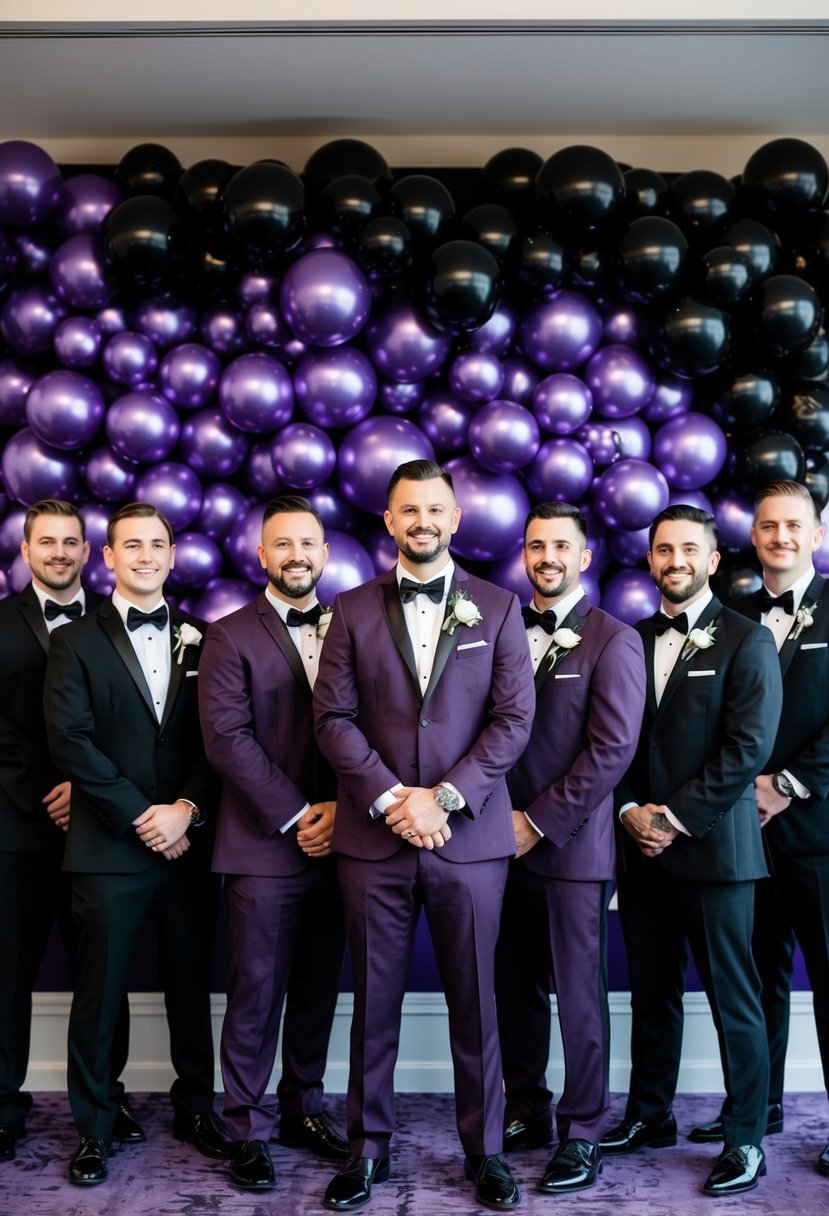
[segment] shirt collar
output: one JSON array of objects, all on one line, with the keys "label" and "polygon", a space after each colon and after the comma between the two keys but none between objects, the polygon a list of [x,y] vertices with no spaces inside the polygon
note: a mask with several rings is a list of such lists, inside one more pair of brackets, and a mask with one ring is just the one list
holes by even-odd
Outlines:
[{"label": "shirt collar", "polygon": [[[54,599],[53,594],[38,587],[32,581],[31,585],[40,605],[41,612],[45,614],[45,604],[48,599]],[[81,587],[75,597],[69,603],[80,602],[84,611],[86,611],[86,606],[85,593],[83,587]]]},{"label": "shirt collar", "polygon": [[[269,586],[265,589],[265,597],[274,609],[276,610],[282,621],[286,623],[287,615],[292,608],[297,606],[294,604],[288,603],[276,596]],[[318,601],[317,597],[315,594],[312,600],[302,611],[306,611],[313,607]]]},{"label": "shirt collar", "polygon": [[[803,599],[807,590],[815,576],[815,569],[812,564],[808,571],[792,584],[783,591],[791,590],[793,594],[793,612],[796,614],[801,605]],[[771,596],[777,597],[784,592],[776,593],[769,590],[764,581],[764,586]]]},{"label": "shirt collar", "polygon": [[[713,591],[709,588],[707,592],[690,606],[681,610],[685,613],[688,623],[688,634],[695,627],[697,622],[705,610],[713,599]],[[664,613],[667,615],[678,615],[677,613],[671,614]],[[664,606],[659,609],[664,612]]]},{"label": "shirt collar", "polygon": [[[559,628],[572,610],[585,594],[583,586],[579,585],[571,592],[556,604],[546,611],[555,612],[556,624]],[[538,613],[538,608],[532,598],[529,605]]]},{"label": "shirt collar", "polygon": [[445,567],[430,579],[419,579],[404,569],[398,561],[395,572],[397,581],[399,587],[403,578],[408,578],[418,582],[429,582],[442,577],[444,578],[444,596],[447,593],[454,573],[454,561],[450,558]]},{"label": "shirt collar", "polygon": [[[112,602],[126,627],[127,618],[130,608],[134,608],[140,612],[151,612],[162,606],[167,606],[163,595],[159,597],[158,601],[150,608],[141,608],[127,599],[117,591],[113,591],[112,596]],[[169,607],[168,609],[168,625],[169,623]]]}]

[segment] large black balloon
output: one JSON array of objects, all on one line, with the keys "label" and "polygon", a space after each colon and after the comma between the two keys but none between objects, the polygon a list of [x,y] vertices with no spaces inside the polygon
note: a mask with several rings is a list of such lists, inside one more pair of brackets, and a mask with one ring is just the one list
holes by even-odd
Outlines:
[{"label": "large black balloon", "polygon": [[604,281],[610,259],[605,257],[605,250],[599,246],[577,250],[572,256],[570,262],[571,281],[573,285],[590,289],[594,289],[600,286]]},{"label": "large black balloon", "polygon": [[333,180],[346,174],[356,174],[366,178],[377,187],[392,182],[392,172],[384,158],[373,146],[361,140],[344,138],[331,141],[316,149],[304,167],[303,176],[309,187],[321,191]]},{"label": "large black balloon", "polygon": [[499,151],[484,165],[481,176],[481,193],[484,197],[503,204],[512,210],[521,210],[535,200],[535,179],[543,163],[542,159],[537,153],[522,147],[511,147]]},{"label": "large black balloon", "polygon": [[717,307],[687,295],[666,307],[656,322],[651,339],[651,352],[661,367],[682,378],[691,379],[709,374],[721,366],[728,354],[731,342],[731,322],[728,313]]},{"label": "large black balloon", "polygon": [[658,216],[643,216],[633,221],[623,232],[618,244],[617,282],[622,293],[628,300],[647,304],[663,298],[680,284],[685,269],[688,251],[688,241],[679,227],[668,219]]},{"label": "large black balloon", "polygon": [[230,239],[249,263],[256,268],[267,268],[276,257],[295,246],[303,233],[305,188],[300,178],[284,165],[271,161],[260,161],[242,169],[231,178],[222,192],[222,206],[225,230]]},{"label": "large black balloon", "polygon": [[775,378],[765,371],[743,370],[734,375],[712,398],[709,404],[709,413],[727,431],[744,431],[754,430],[767,422],[779,404],[780,398],[780,387]]},{"label": "large black balloon", "polygon": [[722,241],[746,256],[752,266],[755,279],[759,281],[775,271],[779,264],[782,252],[781,242],[777,234],[761,222],[748,218],[744,218],[725,228]]},{"label": "large black balloon", "polygon": [[799,354],[807,349],[818,333],[822,318],[822,309],[819,297],[812,286],[800,277],[792,275],[775,275],[767,278],[758,286],[754,303],[756,308],[756,336],[761,348],[773,358],[778,359]]},{"label": "large black balloon", "polygon": [[743,171],[743,188],[749,201],[770,214],[789,214],[822,207],[829,190],[829,166],[820,152],[811,144],[795,138],[779,138],[764,144],[751,155]]},{"label": "large black balloon", "polygon": [[811,460],[807,459],[807,468],[803,479],[803,483],[811,494],[819,514],[823,511],[829,501],[829,458],[821,457]]},{"label": "large black balloon", "polygon": [[500,299],[501,282],[498,262],[489,251],[476,243],[464,240],[455,240],[443,244],[433,252],[429,261],[426,294],[426,304],[428,315],[436,327],[453,334],[463,334],[471,332],[483,325],[492,315]]},{"label": "large black balloon", "polygon": [[760,589],[762,580],[753,550],[748,549],[723,554],[716,572],[711,579],[712,589],[722,603],[728,604]]},{"label": "large black balloon", "polygon": [[736,197],[735,187],[721,175],[710,170],[694,170],[681,175],[669,185],[668,214],[690,235],[706,240],[713,227],[721,224],[728,219]]},{"label": "large black balloon", "polygon": [[319,202],[319,214],[323,227],[330,227],[336,232],[352,234],[377,215],[381,205],[380,193],[372,182],[364,176],[351,173],[335,178],[323,188]]},{"label": "large black balloon", "polygon": [[643,168],[632,168],[623,173],[626,193],[625,202],[625,213],[633,218],[649,215],[664,215],[668,194],[668,186],[664,176],[652,170]]},{"label": "large black balloon", "polygon": [[603,229],[620,215],[625,197],[625,185],[623,173],[615,160],[602,150],[588,145],[572,145],[557,152],[543,164],[536,177],[536,195],[544,225],[553,228],[556,222],[562,222],[578,233],[593,232]]},{"label": "large black balloon", "polygon": [[747,255],[738,251],[730,245],[722,245],[710,250],[700,259],[699,268],[700,287],[704,295],[714,303],[727,308],[741,302],[747,298],[754,284],[754,272],[752,264]]},{"label": "large black balloon", "polygon": [[485,203],[474,207],[464,215],[463,222],[474,240],[489,250],[499,261],[503,261],[511,252],[518,238],[518,226],[514,217],[506,207],[493,203]]},{"label": "large black balloon", "polygon": [[568,256],[563,246],[546,232],[539,232],[523,241],[517,257],[517,273],[519,281],[532,298],[547,298],[556,294],[563,286],[567,275],[568,265]]},{"label": "large black balloon", "polygon": [[363,269],[371,276],[381,278],[398,274],[405,268],[412,246],[412,239],[410,231],[403,221],[393,216],[380,216],[366,224],[357,235],[354,248],[355,257]]},{"label": "large black balloon", "polygon": [[777,429],[768,429],[750,435],[736,444],[729,458],[729,467],[738,491],[751,498],[764,486],[778,480],[789,480],[802,482],[806,466],[805,457],[802,447],[792,435]]},{"label": "large black balloon", "polygon": [[224,236],[221,206],[221,192],[237,170],[227,162],[219,159],[205,159],[194,164],[183,173],[178,184],[176,203],[183,215],[186,223],[196,229],[203,242],[211,245]]},{"label": "large black balloon", "polygon": [[394,183],[391,190],[392,205],[396,214],[406,225],[415,241],[425,245],[433,245],[445,237],[448,226],[455,214],[455,205],[451,194],[445,185],[432,176],[421,174],[413,174],[405,177]]},{"label": "large black balloon", "polygon": [[140,195],[153,195],[170,200],[174,196],[182,171],[182,166],[175,154],[163,145],[152,143],[145,143],[133,147],[122,158],[115,170],[116,181],[125,197]]},{"label": "large black balloon", "polygon": [[156,288],[168,284],[180,270],[184,247],[181,224],[173,207],[168,201],[154,195],[138,195],[125,200],[116,206],[108,215],[104,223],[104,248],[122,290],[129,292]]},{"label": "large black balloon", "polygon": [[786,394],[779,415],[780,424],[795,437],[807,453],[812,454],[829,452],[829,386],[810,382],[803,382]]},{"label": "large black balloon", "polygon": [[829,372],[829,338],[822,328],[805,351],[785,363],[785,373],[794,380],[825,380]]}]

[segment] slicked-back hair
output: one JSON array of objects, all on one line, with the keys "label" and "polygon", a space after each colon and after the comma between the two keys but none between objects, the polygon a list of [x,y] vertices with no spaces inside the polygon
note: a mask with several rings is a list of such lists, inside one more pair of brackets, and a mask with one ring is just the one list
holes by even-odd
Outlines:
[{"label": "slicked-back hair", "polygon": [[439,466],[436,462],[424,459],[419,459],[402,463],[396,468],[389,481],[387,491],[387,501],[391,500],[393,491],[401,480],[426,481],[436,479],[442,480],[448,487],[454,496],[454,487],[451,475]]},{"label": "slicked-back hair", "polygon": [[323,521],[319,513],[306,498],[299,495],[284,495],[270,500],[265,506],[262,523],[263,529],[266,522],[276,515],[285,514],[307,513],[311,515],[317,522],[323,535],[325,530]]},{"label": "slicked-back hair", "polygon": [[820,515],[817,504],[806,486],[800,483],[789,480],[780,480],[764,486],[757,494],[754,499],[755,515],[760,504],[767,499],[777,497],[794,497],[810,503],[814,514],[816,525],[820,525]]},{"label": "slicked-back hair", "polygon": [[701,524],[705,529],[712,546],[712,550],[718,549],[718,527],[714,516],[702,509],[688,504],[676,504],[665,509],[656,516],[650,526],[648,535],[649,549],[653,549],[653,543],[656,532],[660,524],[664,522],[686,521]]},{"label": "slicked-back hair", "polygon": [[537,519],[546,520],[567,518],[572,519],[586,547],[588,541],[586,520],[579,508],[570,503],[562,502],[546,502],[534,506],[526,517],[524,528],[524,544],[526,545],[527,532],[531,523]]},{"label": "slicked-back hair", "polygon": [[152,504],[147,502],[134,502],[125,504],[108,520],[106,536],[106,545],[112,549],[117,524],[125,519],[136,518],[157,518],[162,524],[167,534],[171,547],[175,542],[173,530],[168,518]]},{"label": "slicked-back hair", "polygon": [[39,517],[45,515],[76,519],[79,521],[82,540],[86,540],[86,532],[85,521],[76,506],[64,500],[56,499],[43,499],[31,504],[25,515],[23,528],[24,538],[27,544],[30,540],[34,522]]}]

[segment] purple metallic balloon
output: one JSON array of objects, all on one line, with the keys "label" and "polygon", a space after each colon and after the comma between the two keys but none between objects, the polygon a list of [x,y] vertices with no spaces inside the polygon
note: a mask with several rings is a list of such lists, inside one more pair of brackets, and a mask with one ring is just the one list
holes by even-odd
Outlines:
[{"label": "purple metallic balloon", "polygon": [[96,174],[79,174],[65,180],[63,194],[56,218],[56,228],[64,239],[81,234],[99,234],[107,216],[123,199],[120,189],[112,180]]},{"label": "purple metallic balloon", "polygon": [[16,594],[20,592],[31,583],[32,572],[28,564],[24,560],[21,553],[18,553],[13,560],[9,567],[7,578],[10,592]]},{"label": "purple metallic balloon", "polygon": [[592,413],[592,394],[586,384],[579,378],[568,373],[558,373],[546,377],[538,383],[532,397],[531,408],[540,426],[555,435],[568,435],[586,422]]},{"label": "purple metallic balloon", "polygon": [[100,446],[90,453],[85,466],[85,477],[88,490],[97,499],[104,502],[122,502],[134,497],[133,490],[137,476],[136,466],[117,455],[107,446]]},{"label": "purple metallic balloon", "polygon": [[604,346],[590,357],[584,372],[584,380],[592,392],[594,409],[602,417],[614,419],[628,417],[636,413],[646,405],[653,395],[655,384],[654,374],[648,363],[635,351],[620,345]]},{"label": "purple metallic balloon", "polygon": [[415,307],[409,300],[394,302],[372,318],[366,328],[366,344],[369,356],[379,372],[390,380],[401,382],[418,381],[439,370],[445,361],[451,349],[451,340],[448,335],[438,332]]},{"label": "purple metallic balloon", "polygon": [[750,530],[753,524],[754,510],[752,502],[734,491],[727,491],[718,497],[714,504],[713,511],[718,527],[720,547],[727,549],[744,549],[750,545]]},{"label": "purple metallic balloon", "polygon": [[518,358],[510,358],[503,361],[504,379],[502,390],[502,396],[506,399],[517,401],[519,404],[530,405],[535,390],[541,377],[535,367],[526,360]]},{"label": "purple metallic balloon", "polygon": [[370,360],[360,351],[350,346],[342,346],[332,350],[313,350],[302,359],[295,370],[293,380],[297,404],[302,413],[312,422],[323,429],[352,427],[369,415],[377,397],[377,377]]},{"label": "purple metallic balloon", "polygon": [[635,531],[619,531],[611,530],[608,534],[608,540],[609,550],[614,562],[621,566],[634,566],[644,562],[650,547],[649,542],[649,526]]},{"label": "purple metallic balloon", "polygon": [[470,449],[476,461],[491,472],[506,473],[525,467],[535,457],[540,445],[540,432],[536,419],[526,407],[512,401],[494,400],[480,407],[471,421],[468,436]]},{"label": "purple metallic balloon", "polygon": [[190,340],[195,336],[198,313],[194,306],[184,302],[170,294],[164,294],[156,298],[144,301],[130,311],[130,327],[150,338],[160,351]]},{"label": "purple metallic balloon", "polygon": [[11,248],[17,279],[21,282],[30,282],[48,277],[49,262],[57,246],[44,232],[38,231],[33,233],[23,232],[14,234],[11,239]]},{"label": "purple metallic balloon", "polygon": [[98,503],[84,503],[80,508],[80,513],[84,521],[86,533],[86,538],[90,543],[91,551],[95,553],[99,552],[106,542],[107,529],[111,511],[107,508]]},{"label": "purple metallic balloon", "polygon": [[217,354],[226,358],[232,358],[248,350],[251,344],[247,331],[245,314],[239,310],[235,310],[224,305],[217,305],[206,310],[202,315],[199,326],[200,339]]},{"label": "purple metallic balloon", "polygon": [[370,556],[374,569],[374,574],[381,574],[387,572],[396,564],[399,554],[397,546],[393,539],[389,534],[384,524],[380,523],[366,527],[361,533],[361,542]]},{"label": "purple metallic balloon", "polygon": [[488,352],[500,359],[507,355],[512,346],[517,330],[517,316],[512,306],[506,301],[502,299],[497,306],[490,319],[467,335],[467,343],[471,350]]},{"label": "purple metallic balloon", "polygon": [[650,425],[657,425],[686,413],[691,409],[694,399],[694,385],[691,381],[662,376],[656,383],[653,395],[642,411],[642,416]]},{"label": "purple metallic balloon", "polygon": [[503,385],[504,373],[499,359],[493,354],[483,351],[466,351],[455,357],[448,370],[448,378],[450,387],[455,394],[463,400],[478,403],[494,400],[499,394]]},{"label": "purple metallic balloon", "polygon": [[109,338],[116,333],[122,332],[128,328],[123,309],[111,304],[109,307],[99,310],[94,319],[104,335]]},{"label": "purple metallic balloon", "polygon": [[724,433],[715,421],[706,415],[692,412],[670,420],[657,431],[654,440],[653,459],[672,486],[683,489],[700,488],[710,483],[718,474],[724,465],[727,453],[727,442]]},{"label": "purple metallic balloon", "polygon": [[371,307],[371,292],[367,280],[357,265],[345,254],[333,249],[318,249],[302,255],[286,272],[280,285],[279,298],[281,311],[296,336],[312,345],[328,347],[351,341],[365,327]]},{"label": "purple metallic balloon", "polygon": [[9,578],[4,571],[0,570],[0,599],[4,599],[13,592],[9,582]]},{"label": "purple metallic balloon", "polygon": [[290,375],[278,360],[262,351],[240,356],[227,366],[221,376],[218,389],[218,399],[221,410],[227,420],[242,431],[258,434],[271,434],[291,420],[294,406],[294,392]]},{"label": "purple metallic balloon", "polygon": [[818,549],[812,553],[813,563],[817,572],[825,576],[829,574],[829,521],[824,514],[822,520],[825,530],[823,539]]},{"label": "purple metallic balloon", "polygon": [[636,531],[650,524],[655,515],[667,506],[669,494],[667,481],[661,472],[645,461],[623,458],[609,467],[595,481],[592,493],[592,503],[600,517],[609,527],[627,531]]},{"label": "purple metallic balloon", "polygon": [[575,503],[586,493],[593,479],[593,466],[588,450],[573,438],[555,438],[542,443],[536,455],[526,470],[525,475],[527,487],[534,502],[553,501],[565,501]]},{"label": "purple metallic balloon", "polygon": [[614,419],[610,425],[618,436],[620,441],[622,456],[643,460],[647,460],[651,457],[652,443],[651,433],[645,422],[638,416]]},{"label": "purple metallic balloon", "polygon": [[530,505],[526,490],[514,474],[496,474],[483,470],[470,456],[461,456],[449,461],[445,468],[453,477],[457,501],[462,510],[462,517],[459,529],[452,540],[452,550],[463,558],[479,561],[499,560],[515,550],[522,540],[524,523]]},{"label": "purple metallic balloon", "polygon": [[607,538],[607,529],[589,502],[585,501],[579,506],[585,521],[587,530],[588,546],[591,550],[592,556],[590,570],[595,580],[601,578],[609,567],[611,560]]},{"label": "purple metallic balloon", "polygon": [[402,382],[386,381],[378,385],[377,403],[380,409],[392,414],[405,415],[411,413],[423,403],[427,390],[427,383],[423,381],[408,383]]},{"label": "purple metallic balloon", "polygon": [[209,582],[199,596],[189,602],[189,610],[200,618],[211,623],[235,611],[253,600],[261,589],[261,583],[255,584],[240,579],[224,578],[220,577]]},{"label": "purple metallic balloon", "polygon": [[245,488],[257,499],[266,499],[283,492],[286,488],[274,469],[271,457],[271,439],[255,442],[251,447],[243,471],[242,478]]},{"label": "purple metallic balloon", "polygon": [[0,289],[4,289],[8,284],[15,271],[17,259],[13,243],[0,228]]},{"label": "purple metallic balloon", "polygon": [[447,388],[438,388],[427,396],[417,412],[416,423],[441,455],[458,454],[466,450],[469,427],[476,409],[471,403],[460,400]]},{"label": "purple metallic balloon", "polygon": [[98,359],[103,343],[103,333],[98,322],[91,318],[82,316],[72,316],[61,322],[55,330],[53,342],[55,354],[64,366],[75,370],[92,366]]},{"label": "purple metallic balloon", "polygon": [[158,358],[156,348],[150,338],[139,332],[125,331],[113,336],[107,341],[102,354],[102,363],[107,376],[116,383],[136,388],[151,381],[158,368]]},{"label": "purple metallic balloon", "polygon": [[179,439],[180,424],[174,409],[163,396],[149,391],[137,390],[123,395],[112,404],[107,412],[105,425],[108,442],[116,453],[126,459],[139,464],[149,464],[163,459],[172,451]]},{"label": "purple metallic balloon", "polygon": [[597,420],[592,420],[577,429],[574,436],[588,451],[594,468],[602,468],[613,463],[622,457],[622,442],[620,436],[612,422],[604,422]]},{"label": "purple metallic balloon", "polygon": [[148,501],[158,508],[168,519],[175,533],[189,527],[198,517],[202,503],[202,491],[198,476],[187,466],[177,462],[162,462],[143,472],[136,483],[135,490],[138,501]]},{"label": "purple metallic balloon", "polygon": [[27,141],[13,140],[0,143],[0,225],[18,229],[34,228],[44,223],[54,215],[60,203],[63,190],[62,176],[54,160],[39,146]]},{"label": "purple metallic balloon", "polygon": [[223,554],[217,543],[205,534],[194,531],[185,531],[177,534],[174,567],[170,570],[169,583],[174,589],[202,589],[212,580],[220,575],[223,564]]},{"label": "purple metallic balloon", "polygon": [[602,583],[602,608],[626,624],[633,625],[658,610],[661,600],[660,594],[648,572],[642,570],[627,569],[611,573]]},{"label": "purple metallic balloon", "polygon": [[106,596],[110,595],[115,588],[115,572],[108,569],[100,552],[93,551],[83,571],[83,581],[85,586],[97,595]]},{"label": "purple metallic balloon", "polygon": [[65,307],[45,284],[32,284],[15,289],[6,299],[0,312],[0,332],[13,353],[26,356],[41,355],[51,351],[56,328],[67,315]]},{"label": "purple metallic balloon", "polygon": [[54,290],[61,301],[69,307],[81,310],[95,310],[106,306],[115,294],[115,283],[104,257],[102,240],[97,235],[79,234],[68,239],[54,252],[49,263],[49,276]]},{"label": "purple metallic balloon", "polygon": [[694,506],[710,514],[714,513],[713,503],[706,494],[698,490],[687,489],[683,490],[672,489],[669,496],[669,507],[682,504]]},{"label": "purple metallic balloon", "polygon": [[279,350],[292,336],[290,328],[282,316],[276,303],[269,300],[262,300],[253,304],[246,312],[245,324],[248,337],[255,343]]},{"label": "purple metallic balloon", "polygon": [[224,542],[236,520],[250,505],[248,499],[236,486],[221,482],[216,482],[204,487],[202,508],[198,520],[200,528],[208,537],[219,542]]},{"label": "purple metallic balloon", "polygon": [[87,377],[70,370],[60,369],[48,373],[36,381],[29,390],[26,408],[28,422],[37,437],[45,444],[69,451],[82,447],[96,435],[104,418],[105,408],[103,397],[97,385]]},{"label": "purple metallic balloon", "polygon": [[602,336],[603,327],[600,313],[586,297],[566,289],[553,298],[535,304],[524,313],[519,326],[519,340],[523,351],[536,365],[548,371],[570,371],[584,363],[597,348]]},{"label": "purple metallic balloon", "polygon": [[275,277],[270,274],[254,271],[245,271],[240,275],[237,287],[237,295],[238,301],[242,308],[248,310],[255,305],[269,299],[276,283]]},{"label": "purple metallic balloon", "polygon": [[26,513],[25,509],[17,509],[7,514],[0,524],[0,561],[5,565],[9,565],[20,551],[20,545],[24,537],[24,525]]},{"label": "purple metallic balloon", "polygon": [[230,477],[241,468],[248,454],[249,438],[230,423],[217,407],[209,407],[188,417],[182,425],[181,440],[181,450],[184,462],[201,476]]},{"label": "purple metallic balloon", "polygon": [[326,433],[319,427],[300,421],[283,427],[274,438],[271,447],[271,454],[276,474],[290,486],[303,491],[325,483],[333,472],[338,456],[333,443]]},{"label": "purple metallic balloon", "polygon": [[355,537],[336,531],[328,531],[325,536],[330,548],[330,555],[317,588],[317,592],[320,602],[333,605],[334,598],[342,592],[356,587],[375,577],[375,567],[369,552]]},{"label": "purple metallic balloon", "polygon": [[621,344],[629,347],[637,345],[640,339],[641,316],[630,306],[619,305],[604,316],[603,341],[607,344]]},{"label": "purple metallic balloon", "polygon": [[162,392],[178,409],[197,410],[208,404],[217,390],[222,368],[218,356],[208,347],[195,343],[183,343],[170,349],[162,360],[159,369],[159,382]]},{"label": "purple metallic balloon", "polygon": [[235,570],[244,577],[261,588],[266,584],[267,577],[258,557],[257,549],[261,542],[262,521],[264,512],[264,504],[257,504],[247,509],[237,520],[231,529],[224,546]]},{"label": "purple metallic balloon", "polygon": [[515,594],[523,604],[528,603],[532,593],[532,588],[528,580],[521,553],[521,542],[514,552],[509,553],[503,558],[491,565],[488,572],[488,577],[491,582]]},{"label": "purple metallic balloon", "polygon": [[348,501],[366,511],[378,514],[385,510],[388,480],[400,463],[415,459],[435,459],[433,444],[420,429],[407,419],[383,415],[378,415],[364,420],[347,432],[341,441],[338,459],[338,482],[343,495]]},{"label": "purple metallic balloon", "polygon": [[304,495],[321,517],[325,527],[359,536],[366,518],[347,502],[339,491],[332,483],[313,488]]},{"label": "purple metallic balloon", "polygon": [[43,498],[56,497],[72,501],[76,498],[80,479],[79,461],[75,453],[68,453],[43,444],[30,428],[26,427],[15,434],[8,440],[2,454],[2,476],[5,490],[9,497],[26,505]]},{"label": "purple metallic balloon", "polygon": [[29,390],[39,375],[36,365],[17,359],[10,358],[0,361],[0,426],[18,427],[26,424],[26,401]]}]

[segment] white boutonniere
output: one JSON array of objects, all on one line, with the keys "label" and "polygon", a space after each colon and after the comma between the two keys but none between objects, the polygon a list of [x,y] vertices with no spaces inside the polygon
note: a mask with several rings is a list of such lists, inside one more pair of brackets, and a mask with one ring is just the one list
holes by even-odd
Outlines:
[{"label": "white boutonniere", "polygon": [[463,591],[456,591],[449,598],[447,602],[447,614],[442,625],[442,630],[452,636],[459,624],[469,627],[477,626],[483,619],[481,613],[469,594]]},{"label": "white boutonniere", "polygon": [[698,650],[706,650],[715,645],[717,625],[716,621],[712,621],[704,629],[696,628],[691,630],[683,646],[680,656],[681,661],[689,661]]},{"label": "white boutonniere", "polygon": [[578,629],[560,628],[553,633],[551,643],[545,658],[549,671],[552,672],[564,656],[581,643],[581,638]]},{"label": "white boutonniere", "polygon": [[333,607],[324,604],[321,608],[321,614],[316,627],[316,637],[322,641],[325,637],[329,627],[333,613]]},{"label": "white boutonniere", "polygon": [[202,640],[202,634],[198,629],[187,623],[183,623],[174,629],[175,644],[172,651],[173,654],[178,654],[177,662],[180,666],[183,661],[185,648],[189,646],[198,646]]},{"label": "white boutonniere", "polygon": [[792,629],[788,635],[786,640],[795,640],[800,636],[804,629],[810,628],[813,624],[813,615],[819,603],[815,602],[810,605],[805,605],[798,609]]}]

